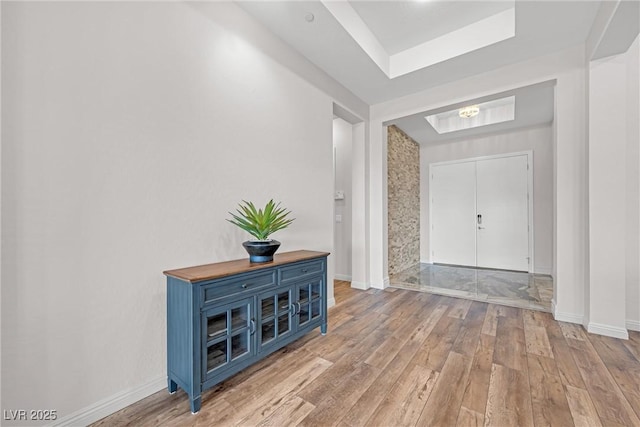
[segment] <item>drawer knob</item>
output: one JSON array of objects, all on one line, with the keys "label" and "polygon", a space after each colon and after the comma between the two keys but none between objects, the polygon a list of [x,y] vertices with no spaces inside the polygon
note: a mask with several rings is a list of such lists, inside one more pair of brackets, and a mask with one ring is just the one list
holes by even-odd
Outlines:
[{"label": "drawer knob", "polygon": [[301,271],[304,273],[307,273],[308,271],[308,269],[307,268],[303,268]]},{"label": "drawer knob", "polygon": [[245,289],[247,289],[250,284],[248,283],[244,283],[243,285],[242,283],[242,288]]}]

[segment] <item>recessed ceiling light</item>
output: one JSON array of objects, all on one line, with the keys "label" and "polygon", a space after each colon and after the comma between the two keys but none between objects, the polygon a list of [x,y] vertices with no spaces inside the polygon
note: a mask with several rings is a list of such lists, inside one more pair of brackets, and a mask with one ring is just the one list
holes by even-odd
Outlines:
[{"label": "recessed ceiling light", "polygon": [[308,23],[310,23],[314,21],[315,17],[312,13],[307,13],[304,18]]},{"label": "recessed ceiling light", "polygon": [[[448,133],[481,126],[485,126],[515,120],[515,97],[514,95],[497,99],[432,114],[424,117],[438,134]],[[481,109],[483,114],[479,114]]]},{"label": "recessed ceiling light", "polygon": [[478,115],[480,110],[478,105],[473,105],[471,106],[464,107],[460,109],[459,109],[458,113],[460,118],[470,118],[475,116]]}]

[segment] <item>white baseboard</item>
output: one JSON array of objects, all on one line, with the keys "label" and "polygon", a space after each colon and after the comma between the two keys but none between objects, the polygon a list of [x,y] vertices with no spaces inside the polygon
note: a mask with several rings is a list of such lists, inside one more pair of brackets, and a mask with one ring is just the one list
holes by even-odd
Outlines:
[{"label": "white baseboard", "polygon": [[570,323],[583,324],[584,316],[582,315],[578,315],[573,313],[559,312],[557,309],[556,304],[553,298],[551,302],[552,304],[552,313],[555,320]]},{"label": "white baseboard", "polygon": [[420,263],[423,264],[432,264],[431,260],[420,260]]},{"label": "white baseboard", "polygon": [[122,409],[167,387],[167,377],[163,376],[150,382],[128,390],[125,390],[57,420],[53,425],[56,426],[71,426],[88,425],[97,421]]},{"label": "white baseboard", "polygon": [[589,322],[586,329],[590,333],[592,333],[611,337],[623,339],[628,339],[628,332],[626,328],[617,327],[609,325],[602,324],[591,322]]},{"label": "white baseboard", "polygon": [[383,289],[385,288],[384,284],[384,280],[382,283],[372,283],[370,287],[374,289],[384,290]]},{"label": "white baseboard", "polygon": [[389,287],[390,285],[390,280],[389,276],[386,276],[383,280],[383,289]]},{"label": "white baseboard", "polygon": [[615,327],[588,321],[585,322],[584,316],[571,313],[558,312],[556,306],[555,300],[551,299],[552,311],[555,320],[565,322],[579,324],[583,325],[587,331],[587,332],[622,339],[628,339],[628,330],[640,331],[640,321],[628,320],[626,322],[626,328]]},{"label": "white baseboard", "polygon": [[327,304],[327,308],[329,308],[335,306],[336,303],[335,298],[330,298],[329,300],[328,298]]},{"label": "white baseboard", "polygon": [[352,281],[351,282],[351,287],[355,289],[363,290],[367,290],[371,287],[370,284],[364,282]]},{"label": "white baseboard", "polygon": [[352,276],[350,275],[334,274],[334,278],[335,280],[350,281],[352,280]]},{"label": "white baseboard", "polygon": [[534,274],[545,275],[551,276],[552,274],[552,269],[548,267],[537,267],[539,268],[534,268]]},{"label": "white baseboard", "polygon": [[628,330],[639,331],[640,333],[640,321],[631,320],[627,320],[626,323],[626,327]]}]

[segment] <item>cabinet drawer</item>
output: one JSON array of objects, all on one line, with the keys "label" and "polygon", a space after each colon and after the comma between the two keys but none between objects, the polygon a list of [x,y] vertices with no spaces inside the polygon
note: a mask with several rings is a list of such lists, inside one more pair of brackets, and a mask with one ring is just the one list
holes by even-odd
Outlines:
[{"label": "cabinet drawer", "polygon": [[311,261],[297,264],[293,266],[289,267],[285,267],[281,269],[281,282],[284,283],[290,281],[295,280],[299,278],[314,274],[323,273],[325,269],[325,262],[322,260],[314,260],[316,261]]},{"label": "cabinet drawer", "polygon": [[266,272],[260,273],[217,281],[208,285],[204,285],[202,289],[203,295],[201,300],[203,306],[210,303],[235,294],[239,294],[245,292],[253,292],[257,290],[261,290],[276,285],[276,270],[271,270]]}]

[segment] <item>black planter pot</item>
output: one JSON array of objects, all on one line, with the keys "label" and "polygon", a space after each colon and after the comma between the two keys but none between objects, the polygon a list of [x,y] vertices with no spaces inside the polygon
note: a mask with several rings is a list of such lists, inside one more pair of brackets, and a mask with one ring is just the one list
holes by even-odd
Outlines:
[{"label": "black planter pot", "polygon": [[273,256],[279,247],[281,243],[275,240],[268,240],[266,241],[246,241],[242,243],[243,246],[248,253],[249,257],[251,263],[260,263],[273,261]]}]

